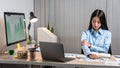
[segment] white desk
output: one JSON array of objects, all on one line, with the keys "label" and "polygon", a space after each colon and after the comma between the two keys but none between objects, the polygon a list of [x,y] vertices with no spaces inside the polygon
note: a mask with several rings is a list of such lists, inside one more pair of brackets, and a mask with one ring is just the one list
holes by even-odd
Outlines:
[{"label": "white desk", "polygon": [[[48,61],[44,61],[41,59],[40,58],[35,60],[25,59],[12,59],[12,60],[7,57],[5,59],[5,56],[0,56],[0,63],[7,64],[21,64],[34,65],[49,66],[64,66],[75,67],[88,66],[88,67],[91,66],[95,67],[93,66],[104,67],[111,67],[120,68],[120,63],[115,61],[114,58],[115,57],[112,57],[108,60],[104,62],[105,61],[99,61],[89,60],[91,61],[87,60],[89,61],[85,60],[76,59],[66,62],[56,62]],[[108,62],[108,64],[105,63]]]}]

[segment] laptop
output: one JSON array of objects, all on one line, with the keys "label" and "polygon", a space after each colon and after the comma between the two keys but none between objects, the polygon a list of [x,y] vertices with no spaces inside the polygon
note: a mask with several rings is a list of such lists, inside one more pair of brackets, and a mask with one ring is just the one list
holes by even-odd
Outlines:
[{"label": "laptop", "polygon": [[64,54],[64,50],[63,45],[62,43],[58,43],[48,42],[39,42],[40,46],[41,53],[42,57],[43,60],[47,60],[54,61],[63,62],[73,60],[73,58],[65,58]]}]

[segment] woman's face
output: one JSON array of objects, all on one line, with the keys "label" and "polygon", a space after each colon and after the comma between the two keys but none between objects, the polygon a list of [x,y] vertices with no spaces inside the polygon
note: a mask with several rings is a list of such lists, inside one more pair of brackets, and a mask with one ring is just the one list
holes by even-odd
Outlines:
[{"label": "woman's face", "polygon": [[93,31],[98,31],[101,25],[101,23],[98,17],[96,15],[94,18],[93,16],[92,23],[92,28],[95,30]]}]

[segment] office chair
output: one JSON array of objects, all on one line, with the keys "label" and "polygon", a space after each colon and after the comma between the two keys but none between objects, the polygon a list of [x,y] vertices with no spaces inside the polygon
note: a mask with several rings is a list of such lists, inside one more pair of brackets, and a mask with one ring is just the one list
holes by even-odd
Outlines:
[{"label": "office chair", "polygon": [[[108,53],[112,55],[112,54],[111,43],[108,51]],[[84,53],[82,49],[81,47],[81,54],[85,54]]]}]

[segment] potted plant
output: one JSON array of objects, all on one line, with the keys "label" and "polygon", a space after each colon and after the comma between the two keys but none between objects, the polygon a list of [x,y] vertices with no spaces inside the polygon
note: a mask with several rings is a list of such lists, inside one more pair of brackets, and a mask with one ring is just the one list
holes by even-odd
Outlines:
[{"label": "potted plant", "polygon": [[27,40],[27,49],[32,48],[34,48],[34,45],[37,43],[35,41],[31,39],[32,40]]},{"label": "potted plant", "polygon": [[49,23],[48,21],[47,29],[50,30],[53,34],[54,32],[54,28],[52,26],[51,28]]}]

